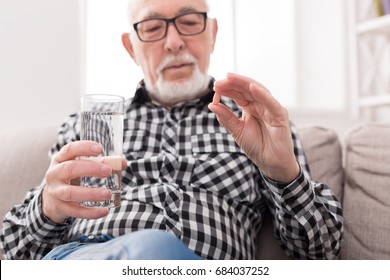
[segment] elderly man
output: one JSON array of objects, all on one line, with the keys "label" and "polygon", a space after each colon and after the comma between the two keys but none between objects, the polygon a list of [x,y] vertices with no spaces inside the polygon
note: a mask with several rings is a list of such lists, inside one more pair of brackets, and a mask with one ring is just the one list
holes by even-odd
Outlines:
[{"label": "elderly man", "polygon": [[31,189],[22,205],[15,206],[5,218],[1,235],[1,246],[8,258],[61,259],[250,259],[256,258],[256,242],[265,209],[269,208],[274,217],[276,236],[287,253],[294,258],[333,259],[338,254],[342,237],[342,221],[341,206],[327,186],[312,181],[299,140],[286,111],[260,82],[235,74],[228,74],[225,80],[216,81],[208,75],[209,60],[214,48],[218,28],[217,21],[207,16],[208,6],[205,0],[131,0],[129,14],[134,31],[122,35],[123,44],[131,57],[142,69],[144,76],[133,98],[126,103],[124,130],[124,144],[123,185],[121,206],[113,209],[83,207],[79,202],[106,200],[111,194],[109,190],[81,187],[72,180],[82,176],[106,177],[112,172],[111,168],[103,163],[77,160],[80,156],[91,156],[99,154],[102,147],[93,142],[79,141],[79,114],[72,115],[61,128],[58,139],[52,150],[52,161],[42,185]]}]

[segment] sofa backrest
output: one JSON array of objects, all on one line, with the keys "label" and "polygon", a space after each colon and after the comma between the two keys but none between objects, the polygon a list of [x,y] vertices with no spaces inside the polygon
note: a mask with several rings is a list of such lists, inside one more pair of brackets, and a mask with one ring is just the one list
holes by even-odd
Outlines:
[{"label": "sofa backrest", "polygon": [[371,123],[369,124],[359,125],[351,129],[347,135],[345,142],[345,172],[346,176],[345,191],[343,202],[344,222],[344,241],[341,251],[341,259],[390,259],[390,123]]}]

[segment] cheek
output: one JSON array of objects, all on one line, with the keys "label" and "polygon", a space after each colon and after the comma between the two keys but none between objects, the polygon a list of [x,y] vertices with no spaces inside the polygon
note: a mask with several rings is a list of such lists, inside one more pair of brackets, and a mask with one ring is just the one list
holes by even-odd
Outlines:
[{"label": "cheek", "polygon": [[156,53],[150,52],[144,52],[143,54],[138,57],[139,63],[142,69],[144,74],[149,80],[154,85],[157,79],[157,70],[159,63],[159,61],[156,56]]},{"label": "cheek", "polygon": [[205,73],[209,66],[210,59],[209,56],[204,56],[200,62],[199,65],[200,69],[202,73]]},{"label": "cheek", "polygon": [[194,53],[193,53],[196,57],[198,61],[198,66],[201,72],[203,73],[208,69],[210,58],[210,50],[206,48],[202,49],[203,48],[199,48],[197,49],[196,49]]}]

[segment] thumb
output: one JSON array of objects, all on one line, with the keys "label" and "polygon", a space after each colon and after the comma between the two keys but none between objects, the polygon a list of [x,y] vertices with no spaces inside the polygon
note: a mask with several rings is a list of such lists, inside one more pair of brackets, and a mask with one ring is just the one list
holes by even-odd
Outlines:
[{"label": "thumb", "polygon": [[230,132],[233,136],[233,137],[239,133],[241,125],[241,123],[238,117],[224,105],[220,103],[214,104],[216,103],[210,103],[208,107],[214,114],[216,114],[218,122]]}]

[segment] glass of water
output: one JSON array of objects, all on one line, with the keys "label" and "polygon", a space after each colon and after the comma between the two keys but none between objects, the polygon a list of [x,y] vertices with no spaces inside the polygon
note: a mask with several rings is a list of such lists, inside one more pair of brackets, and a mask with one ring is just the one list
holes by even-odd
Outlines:
[{"label": "glass of water", "polygon": [[90,187],[106,188],[112,190],[112,195],[110,199],[106,201],[100,201],[82,202],[81,205],[89,207],[119,207],[121,200],[121,187],[122,155],[124,111],[124,99],[122,96],[112,95],[90,94],[82,97],[81,108],[81,140],[89,140],[97,142],[101,144],[103,148],[102,153],[96,157],[84,157],[80,160],[94,160],[109,165],[112,169],[112,174],[105,178],[87,177],[80,178],[81,186]]}]

